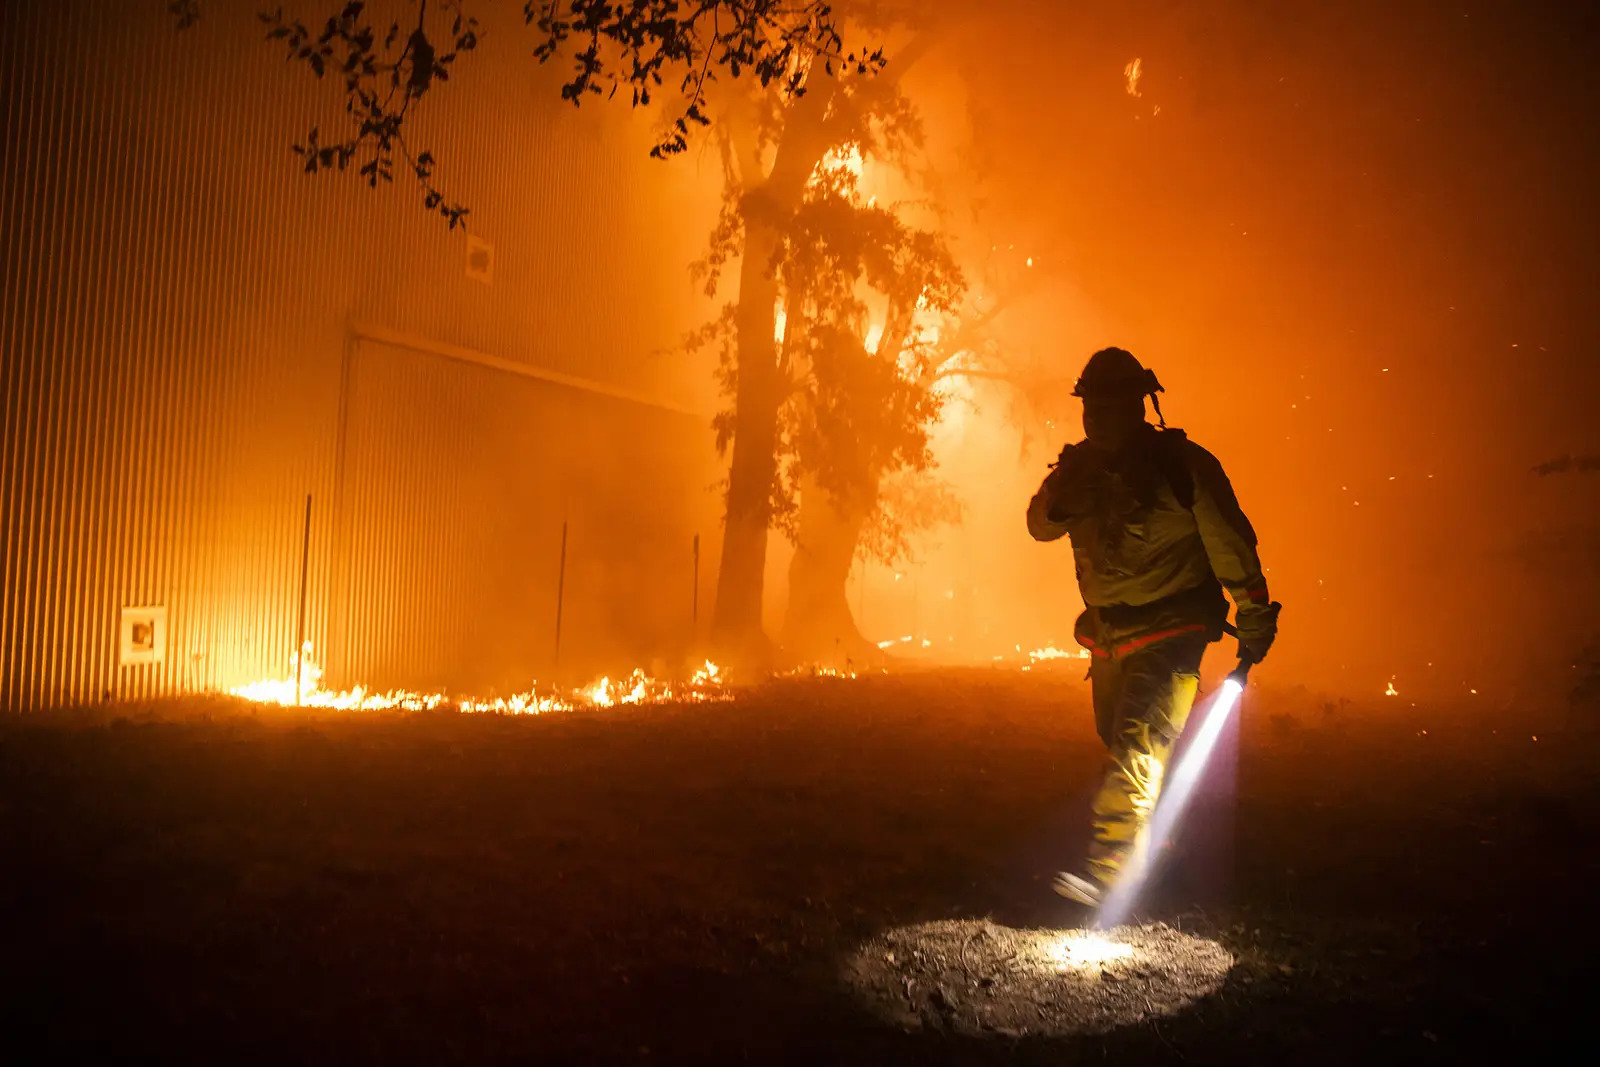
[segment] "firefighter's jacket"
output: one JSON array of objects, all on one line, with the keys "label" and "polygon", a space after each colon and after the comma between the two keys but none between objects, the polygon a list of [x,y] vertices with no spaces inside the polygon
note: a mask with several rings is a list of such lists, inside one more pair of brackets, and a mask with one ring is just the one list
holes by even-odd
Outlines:
[{"label": "firefighter's jacket", "polygon": [[1257,550],[1257,539],[1218,460],[1178,430],[1160,430],[1147,425],[1126,448],[1112,457],[1084,443],[1068,445],[1028,507],[1028,530],[1036,540],[1049,541],[1068,535],[1073,549],[1078,583],[1086,609],[1077,626],[1077,640],[1097,656],[1125,654],[1155,641],[1182,633],[1204,632],[1218,640],[1228,611],[1221,591],[1225,588],[1239,610],[1236,621],[1242,636],[1274,631],[1276,622]]}]

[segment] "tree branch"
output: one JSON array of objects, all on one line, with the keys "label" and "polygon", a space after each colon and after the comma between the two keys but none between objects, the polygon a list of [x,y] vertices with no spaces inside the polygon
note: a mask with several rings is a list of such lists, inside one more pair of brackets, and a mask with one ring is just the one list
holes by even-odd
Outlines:
[{"label": "tree branch", "polygon": [[[819,58],[831,73],[836,62],[861,75],[880,71],[886,62],[881,49],[847,51],[829,0],[699,0],[686,15],[683,0],[523,0],[523,22],[543,35],[533,52],[541,64],[559,54],[569,56],[574,68],[560,95],[576,104],[609,82],[613,94],[624,84],[632,86],[634,106],[647,105],[668,70],[683,71],[684,108],[651,153],[659,158],[685,151],[691,125],[708,126],[707,91],[722,69],[732,78],[752,77],[765,87],[778,82],[792,98],[807,96],[809,72]],[[477,19],[463,14],[464,0],[417,0],[415,23],[403,38],[399,22],[390,22],[384,35],[371,21],[366,0],[302,0],[330,11],[319,34],[281,9],[259,13],[268,39],[282,42],[291,62],[302,64],[318,79],[335,70],[343,82],[346,111],[355,129],[330,143],[314,125],[304,140],[293,147],[307,173],[346,169],[360,157],[357,173],[370,186],[392,181],[395,157],[402,156],[420,182],[428,210],[439,212],[453,228],[467,215],[467,208],[446,200],[432,178],[432,153],[411,151],[401,136],[412,104],[448,78],[455,60],[478,47]],[[197,23],[205,0],[160,0],[180,31]],[[429,32],[430,20],[449,19],[449,50],[436,50],[445,34]]]}]

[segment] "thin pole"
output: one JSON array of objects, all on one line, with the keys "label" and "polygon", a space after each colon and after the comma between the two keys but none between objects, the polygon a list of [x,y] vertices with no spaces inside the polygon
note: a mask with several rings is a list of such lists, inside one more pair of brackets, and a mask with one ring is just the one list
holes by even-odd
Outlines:
[{"label": "thin pole", "polygon": [[305,633],[308,580],[309,546],[311,526],[312,497],[308,493],[306,500],[303,541],[296,651],[296,706],[301,706],[305,659]]},{"label": "thin pole", "polygon": [[693,538],[693,580],[692,605],[692,622],[697,626],[698,618],[698,577],[700,558],[700,538],[697,532]]},{"label": "thin pole", "polygon": [[921,636],[920,623],[920,578],[921,570],[919,566],[913,577],[913,633],[918,642],[913,646],[919,649]]},{"label": "thin pole", "polygon": [[864,606],[866,573],[866,561],[863,557],[859,562],[860,571],[858,585],[858,605],[856,617],[856,623],[858,630],[864,628],[865,624]]},{"label": "thin pole", "polygon": [[564,520],[562,530],[558,576],[558,586],[555,631],[555,661],[559,664],[564,596],[564,579],[568,532],[568,523]]}]

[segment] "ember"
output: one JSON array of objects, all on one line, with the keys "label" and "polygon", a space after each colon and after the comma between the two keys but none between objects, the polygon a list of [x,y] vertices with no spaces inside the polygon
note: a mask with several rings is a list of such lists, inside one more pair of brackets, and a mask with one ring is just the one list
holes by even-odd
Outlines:
[{"label": "ember", "polygon": [[1030,661],[1035,662],[1063,659],[1089,659],[1089,652],[1085,649],[1080,649],[1076,652],[1069,652],[1057,648],[1052,645],[1033,650],[1029,654]]}]

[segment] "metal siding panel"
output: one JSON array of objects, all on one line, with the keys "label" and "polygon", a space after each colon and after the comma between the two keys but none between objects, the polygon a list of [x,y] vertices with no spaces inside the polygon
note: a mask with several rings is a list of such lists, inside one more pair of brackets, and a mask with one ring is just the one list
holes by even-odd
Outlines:
[{"label": "metal siding panel", "polygon": [[[5,389],[0,395],[0,512],[5,518],[0,524],[0,580],[4,581],[0,603],[0,708],[5,706],[13,685],[13,622],[20,579],[21,554],[13,540],[18,529],[14,520],[20,488],[20,465],[22,393],[24,380],[20,346],[23,244],[21,200],[28,183],[26,161],[0,169],[0,379]],[[0,48],[0,132],[4,134],[0,146],[8,159],[19,160],[25,156],[18,149],[31,131],[30,97],[21,90],[31,80],[23,65],[23,56],[8,48]],[[0,8],[0,28],[8,39],[19,31],[12,8]]]},{"label": "metal siding panel", "polygon": [[[4,677],[0,677],[0,696],[8,699],[18,691],[23,674],[20,641],[26,582],[26,557],[22,546],[23,512],[29,484],[26,478],[26,464],[31,431],[28,414],[31,403],[33,366],[25,354],[30,351],[27,333],[34,320],[29,313],[29,278],[24,266],[30,259],[32,232],[24,225],[29,216],[26,203],[37,184],[32,173],[40,160],[32,154],[9,150],[6,156],[14,161],[3,211],[10,222],[8,236],[0,252],[7,257],[9,283],[1,296],[7,301],[6,314],[0,325],[5,338],[6,412],[5,439],[5,500],[6,594],[4,601],[5,630],[0,635]],[[8,73],[7,97],[16,102],[11,119],[15,124],[6,141],[18,144],[37,136],[41,103],[38,96],[19,91],[37,81],[34,66],[39,57],[25,52],[4,52],[4,64]],[[8,40],[28,26],[6,25]],[[8,8],[0,14],[9,24],[19,13]]]},{"label": "metal siding panel", "polygon": [[[511,675],[505,665],[485,664],[483,652],[504,631],[522,632],[535,614],[513,580],[522,563],[506,535],[506,514],[522,514],[521,496],[531,488],[531,479],[506,479],[506,473],[533,468],[538,457],[510,455],[495,418],[510,392],[517,394],[516,409],[530,410],[529,385],[492,370],[455,364],[434,355],[363,343],[356,358],[347,477],[352,505],[346,523],[357,546],[350,574],[350,646],[342,674],[383,684],[426,689],[500,689],[533,680]],[[531,672],[532,661],[518,665]]]},{"label": "metal siding panel", "polygon": [[[4,344],[3,605],[0,609],[0,707],[21,710],[115,696],[131,698],[226,685],[288,670],[298,599],[302,506],[314,496],[308,634],[322,650],[344,611],[352,650],[340,673],[397,671],[428,656],[429,632],[384,607],[397,598],[409,611],[434,610],[451,632],[495,640],[502,669],[552,621],[525,603],[552,595],[560,503],[539,497],[557,490],[534,480],[516,490],[520,504],[467,529],[450,509],[493,497],[493,483],[450,476],[490,422],[510,448],[537,449],[541,434],[519,439],[507,428],[521,420],[552,427],[638,414],[620,401],[574,399],[573,392],[413,354],[410,380],[339,383],[349,321],[359,319],[496,356],[637,389],[648,375],[654,295],[633,244],[648,222],[650,169],[592,108],[574,116],[529,71],[525,48],[473,57],[424,128],[453,194],[473,204],[472,227],[495,244],[495,281],[487,287],[464,276],[464,240],[421,211],[414,187],[367,191],[298,174],[284,139],[338,115],[336,104],[260,43],[253,0],[215,0],[198,28],[178,35],[159,4],[106,6],[91,0],[12,0],[0,9],[0,115],[8,151],[0,169],[0,344]],[[374,484],[338,485],[340,403],[348,403],[372,442],[412,440],[419,381],[457,406],[429,432],[439,452],[400,495],[388,453],[358,457]],[[516,637],[497,634],[507,621],[481,609],[499,593],[483,571],[461,566],[473,538],[527,552],[534,577],[507,593],[528,615]],[[155,668],[118,666],[117,608],[133,601],[167,606],[167,660]],[[654,440],[705,438],[697,421],[662,414]],[[259,100],[274,100],[273,116],[260,119]]]},{"label": "metal siding panel", "polygon": [[[41,584],[45,597],[40,627],[44,655],[58,667],[65,662],[69,639],[64,615],[75,561],[69,542],[69,528],[76,516],[71,487],[81,481],[73,463],[78,438],[67,414],[77,409],[82,376],[78,364],[81,350],[82,278],[71,266],[78,258],[77,244],[82,235],[82,218],[74,215],[70,198],[62,197],[60,216],[55,220],[56,256],[63,264],[65,276],[54,288],[57,301],[51,325],[56,347],[50,359],[56,376],[50,408],[54,421],[49,459],[44,548],[47,554],[46,567]],[[93,113],[90,107],[77,106],[72,121],[63,122],[66,149],[61,160],[62,184],[68,189],[82,188],[92,144],[86,134]],[[63,699],[67,680],[59,670],[46,680],[45,699],[55,703]],[[74,97],[81,102],[83,84],[73,86]]]},{"label": "metal siding panel", "polygon": [[[22,313],[27,327],[19,357],[28,367],[23,385],[21,484],[12,519],[18,526],[22,571],[16,595],[18,607],[13,638],[14,655],[20,665],[38,662],[36,646],[38,628],[40,503],[42,480],[39,466],[51,443],[45,413],[50,312],[45,271],[34,269],[25,284],[29,294]],[[39,159],[41,170],[50,166],[58,153],[56,124],[50,120],[54,95],[61,93],[60,80],[42,87],[38,135],[46,147]],[[45,221],[47,233],[52,217],[50,194],[52,174],[34,172],[34,186],[25,218]],[[42,671],[31,676],[24,672],[16,683],[25,700],[34,700],[33,688],[39,684]],[[33,244],[37,247],[40,226],[33,220]]]},{"label": "metal siding panel", "polygon": [[689,616],[696,470],[695,447],[703,443],[700,424],[677,413],[654,411],[415,349],[364,342],[352,369],[345,514],[340,525],[350,544],[345,613],[349,647],[336,649],[334,679],[449,691],[500,691],[549,676],[553,663],[553,624],[561,525],[570,521],[567,621],[562,664],[611,669],[680,644]]}]

